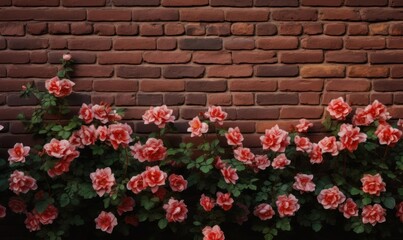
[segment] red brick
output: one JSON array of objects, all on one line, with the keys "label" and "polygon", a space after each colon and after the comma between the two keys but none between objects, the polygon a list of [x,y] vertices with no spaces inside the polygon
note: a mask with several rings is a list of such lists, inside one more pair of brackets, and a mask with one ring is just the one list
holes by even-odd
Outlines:
[{"label": "red brick", "polygon": [[136,95],[132,93],[120,93],[115,95],[115,105],[118,106],[130,106],[137,105],[136,99]]},{"label": "red brick", "polygon": [[317,10],[313,9],[287,9],[285,10],[274,10],[272,13],[272,17],[274,20],[281,21],[316,21],[318,17],[318,15]]},{"label": "red brick", "polygon": [[403,20],[403,11],[399,10],[390,9],[382,8],[377,8],[369,9],[371,8],[367,8],[362,10],[361,11],[362,20],[372,22],[388,21],[393,20]]},{"label": "red brick", "polygon": [[324,33],[327,35],[336,36],[344,35],[346,31],[346,25],[343,23],[334,23],[330,24],[326,24],[325,27]]},{"label": "red brick", "polygon": [[210,1],[206,0],[162,0],[162,6],[173,7],[182,7],[197,6],[201,6],[208,5]]},{"label": "red brick", "polygon": [[30,61],[29,52],[6,51],[2,51],[0,55],[0,63],[2,64],[7,63],[16,64],[27,63]]},{"label": "red brick", "polygon": [[174,93],[167,93],[165,94],[164,95],[164,103],[169,106],[182,105],[185,103],[185,98],[184,94]]},{"label": "red brick", "polygon": [[299,4],[299,0],[255,0],[255,6],[264,7],[264,6],[273,7],[297,7]]},{"label": "red brick", "polygon": [[254,26],[253,24],[245,23],[233,23],[231,27],[231,31],[233,35],[254,35]]},{"label": "red brick", "polygon": [[199,78],[203,77],[205,70],[206,69],[202,66],[195,66],[178,65],[174,65],[170,66],[164,67],[163,72],[163,76],[166,78]]},{"label": "red brick", "polygon": [[276,35],[277,33],[277,29],[276,25],[269,23],[258,23],[256,26],[256,34],[259,36],[269,36]]},{"label": "red brick", "polygon": [[327,78],[340,77],[344,77],[345,75],[345,67],[341,65],[326,65],[320,64],[322,65],[305,65],[301,67],[300,75],[305,78]]},{"label": "red brick", "polygon": [[367,49],[365,50],[374,49],[384,49],[386,44],[385,43],[385,38],[381,37],[348,37],[345,41],[345,48],[348,49],[355,49],[353,50],[360,49]]},{"label": "red brick", "polygon": [[68,48],[72,50],[95,50],[93,51],[102,50],[110,50],[111,48],[112,42],[111,44],[111,39],[103,38],[81,38],[79,39],[68,39]]},{"label": "red brick", "polygon": [[250,38],[246,38],[236,37],[234,38],[226,38],[224,44],[225,49],[232,50],[250,50],[255,48],[255,43],[254,39]]},{"label": "red brick", "polygon": [[130,21],[132,16],[132,15],[131,11],[127,10],[115,10],[107,9],[98,10],[100,9],[94,10],[89,9],[91,10],[88,10],[87,19],[90,21]]},{"label": "red brick", "polygon": [[299,72],[299,70],[298,66],[294,65],[277,65],[271,66],[261,65],[256,67],[256,71],[255,75],[259,77],[290,77],[297,76]]},{"label": "red brick", "polygon": [[53,50],[58,49],[66,49],[67,47],[67,40],[62,38],[52,38],[50,39],[49,40],[49,48]]},{"label": "red brick", "polygon": [[[31,116],[33,112],[36,109],[33,107],[8,107],[6,108],[2,108],[2,113],[0,116],[0,120],[13,120],[17,119],[17,115],[21,113],[23,113],[27,116]],[[6,143],[5,142],[2,138],[2,143]],[[13,143],[14,145],[14,142]]]},{"label": "red brick", "polygon": [[265,92],[269,92],[276,91],[277,87],[277,81],[275,80],[269,80],[251,79],[248,79],[244,80],[233,80],[229,82],[229,88],[231,91],[250,92],[258,92],[262,91]]},{"label": "red brick", "polygon": [[274,119],[278,119],[279,117],[279,108],[275,107],[246,107],[244,108],[238,108],[236,109],[237,119],[242,120],[259,120]]},{"label": "red brick", "polygon": [[329,0],[325,1],[317,0],[302,0],[301,3],[301,5],[306,6],[317,6],[330,7],[334,7],[341,6],[343,4],[343,0]]},{"label": "red brick", "polygon": [[390,26],[390,27],[389,31],[390,35],[399,36],[403,35],[403,23],[392,23]]},{"label": "red brick", "polygon": [[207,99],[206,94],[196,93],[189,93],[191,94],[186,94],[186,105],[206,105]]},{"label": "red brick", "polygon": [[[114,94],[101,93],[101,94],[96,93],[91,96],[91,102],[97,103],[104,102],[111,104],[113,104],[115,103],[115,99]],[[125,112],[125,117],[124,115],[123,119],[126,119],[127,112]]]},{"label": "red brick", "polygon": [[101,64],[140,64],[142,61],[142,54],[139,52],[104,52],[98,54],[98,63]]},{"label": "red brick", "polygon": [[135,50],[144,49],[151,50],[156,49],[156,40],[152,38],[118,38],[114,40],[113,48],[116,50]]},{"label": "red brick", "polygon": [[302,32],[302,25],[300,24],[281,24],[279,28],[279,34],[282,35],[286,35],[297,36],[301,34]]},{"label": "red brick", "polygon": [[47,56],[47,52],[45,51],[32,51],[30,54],[30,62],[33,63],[46,63],[48,60]]},{"label": "red brick", "polygon": [[93,90],[99,92],[134,92],[138,91],[138,82],[135,80],[131,80],[103,79],[98,79],[93,82]]},{"label": "red brick", "polygon": [[180,49],[185,50],[220,50],[222,47],[222,39],[218,38],[185,38],[179,40],[179,45]]},{"label": "red brick", "polygon": [[[387,105],[393,104],[393,94],[391,93],[371,93],[370,96],[370,102],[377,100],[386,105]],[[396,95],[398,94],[395,94],[395,103],[397,103],[396,100]],[[398,103],[402,103],[401,101]]]},{"label": "red brick", "polygon": [[308,35],[317,35],[323,33],[323,30],[322,23],[304,23],[303,28],[303,32]]},{"label": "red brick", "polygon": [[29,83],[32,84],[33,82],[33,80],[25,79],[19,79],[3,78],[2,80],[1,78],[2,87],[1,92],[14,92],[21,91],[21,89],[22,85],[25,85]]},{"label": "red brick", "polygon": [[172,50],[176,49],[177,45],[176,39],[174,38],[159,38],[157,41],[157,49],[160,50]]},{"label": "red brick", "polygon": [[9,23],[0,23],[0,35],[5,36],[24,36],[25,34],[25,32],[24,25],[19,23],[11,23],[7,22]]},{"label": "red brick", "polygon": [[[387,93],[376,93],[379,94],[391,95],[391,97],[390,97],[392,101],[393,102],[389,103],[390,104],[394,103],[397,104],[402,104],[403,102],[403,94],[401,93],[395,93],[393,97],[393,94]],[[386,103],[380,99],[378,100],[378,97],[374,97],[374,100],[377,100],[381,102],[384,104],[386,104],[388,103]]]},{"label": "red brick", "polygon": [[185,81],[183,80],[145,80],[140,82],[140,90],[144,92],[180,92],[185,90]]},{"label": "red brick", "polygon": [[38,66],[18,65],[12,65],[7,67],[7,76],[10,77],[17,77],[15,78],[22,77],[24,78],[28,77],[49,78],[55,76],[57,72],[57,67],[50,66],[44,67],[46,66]]},{"label": "red brick", "polygon": [[133,10],[132,16],[132,20],[135,21],[141,22],[146,21],[175,21],[179,20],[179,11],[176,9],[156,9],[151,8],[149,9],[139,9]]},{"label": "red brick", "polygon": [[143,36],[159,36],[163,35],[163,25],[159,24],[142,24],[140,27],[140,34]]},{"label": "red brick", "polygon": [[392,49],[403,49],[403,37],[391,37],[387,39],[387,48]]},{"label": "red brick", "polygon": [[[81,63],[79,64],[85,63],[89,64],[97,62],[96,61],[96,54],[91,52],[81,52],[75,51],[73,55],[73,59],[75,63]],[[67,52],[61,51],[50,51],[52,52],[48,52],[49,63],[58,64],[62,63],[61,62],[62,56]]]},{"label": "red brick", "polygon": [[27,34],[28,33],[32,35],[39,35],[47,33],[47,23],[28,23],[26,27]]},{"label": "red brick", "polygon": [[163,104],[163,95],[161,94],[137,94],[137,103],[138,105],[153,106],[159,106]]},{"label": "red brick", "polygon": [[116,31],[117,35],[124,36],[130,36],[137,35],[139,31],[139,28],[137,24],[120,24],[116,26]]},{"label": "red brick", "polygon": [[256,103],[259,105],[294,105],[298,104],[299,100],[298,95],[297,93],[259,93],[257,94],[256,95]]},{"label": "red brick", "polygon": [[180,12],[180,21],[199,22],[215,22],[224,21],[224,11],[220,9],[181,9]]},{"label": "red brick", "polygon": [[323,109],[322,107],[306,106],[289,106],[281,108],[280,113],[280,118],[285,119],[283,118],[296,119],[304,118],[309,119],[317,119],[322,117],[323,113]]},{"label": "red brick", "polygon": [[299,100],[300,104],[309,105],[319,105],[320,103],[321,93],[308,92],[304,92],[299,94]]},{"label": "red brick", "polygon": [[228,9],[225,13],[225,20],[228,21],[239,22],[237,21],[248,22],[250,21],[255,22],[268,21],[269,17],[269,11],[267,10],[259,10],[243,9],[245,10],[237,9]]},{"label": "red brick", "polygon": [[323,52],[318,50],[319,51],[314,50],[310,51],[311,50],[308,50],[304,51],[297,51],[281,52],[280,54],[280,58],[282,63],[319,63],[323,62],[324,57],[323,56]]},{"label": "red brick", "polygon": [[105,4],[106,0],[88,0],[84,1],[80,0],[62,0],[62,2],[63,6],[68,7],[98,7],[105,6]]},{"label": "red brick", "polygon": [[371,81],[364,79],[336,79],[332,80],[328,80],[326,84],[326,90],[329,91],[339,91],[358,92],[362,92],[369,91],[371,88]]},{"label": "red brick", "polygon": [[361,35],[359,36],[364,36],[368,34],[369,32],[368,28],[368,24],[366,23],[356,23],[354,24],[350,24],[348,27],[348,35],[356,36]]},{"label": "red brick", "polygon": [[208,97],[208,105],[212,105],[227,106],[232,105],[232,98],[231,94],[225,93],[218,93],[214,94],[209,94]]},{"label": "red brick", "polygon": [[301,40],[301,44],[303,48],[310,49],[341,49],[343,46],[343,42],[342,38],[336,37],[325,37],[314,36],[310,37],[306,37]]},{"label": "red brick", "polygon": [[370,63],[373,64],[379,64],[398,63],[403,63],[403,51],[394,51],[392,52],[378,52],[370,53]]},{"label": "red brick", "polygon": [[333,51],[329,52],[326,52],[325,56],[326,60],[326,62],[335,63],[363,63],[367,62],[367,56],[366,52],[362,52],[344,51]]},{"label": "red brick", "polygon": [[8,94],[7,97],[7,105],[10,106],[26,106],[37,105],[39,102],[39,100],[33,96],[27,97],[21,97],[20,94]]},{"label": "red brick", "polygon": [[254,105],[254,97],[253,93],[233,93],[232,96],[233,100],[233,104],[236,106],[243,106]]},{"label": "red brick", "polygon": [[227,87],[227,82],[223,80],[194,80],[190,81],[186,81],[186,91],[189,92],[222,92],[226,91]]},{"label": "red brick", "polygon": [[392,92],[403,91],[403,81],[397,80],[373,80],[373,90],[380,92]]},{"label": "red brick", "polygon": [[145,62],[152,63],[166,64],[185,63],[189,62],[191,58],[191,54],[187,52],[173,52],[159,51],[155,51],[153,52],[145,52],[143,56]]},{"label": "red brick", "polygon": [[330,8],[328,9],[321,9],[319,14],[319,18],[322,20],[326,20],[349,21],[357,21],[361,20],[361,16],[359,11],[358,9],[342,8],[336,9],[338,8]]},{"label": "red brick", "polygon": [[86,10],[75,10],[57,9],[53,9],[50,11],[47,9],[0,9],[0,20],[19,20],[17,21],[26,20],[36,20],[40,21],[44,20],[45,21],[49,20],[50,21],[78,21],[86,19]]},{"label": "red brick", "polygon": [[12,4],[12,0],[1,0],[0,2],[0,6],[11,6]]},{"label": "red brick", "polygon": [[228,23],[214,23],[216,24],[211,24],[207,25],[206,30],[207,37],[208,36],[213,36],[211,35],[218,36],[229,36],[231,32],[230,33],[230,29],[231,25]]},{"label": "red brick", "polygon": [[273,38],[261,38],[257,39],[256,44],[257,42],[257,47],[261,49],[279,49],[277,50],[286,49],[296,49],[298,46],[298,38],[296,37],[277,37]]},{"label": "red brick", "polygon": [[204,25],[198,23],[196,24],[190,24],[186,25],[186,35],[197,36],[202,36],[206,34],[206,30]]},{"label": "red brick", "polygon": [[384,77],[388,77],[389,69],[385,67],[365,66],[351,66],[349,67],[348,68],[348,76],[351,77],[361,77],[376,78],[380,77],[380,78]]},{"label": "red brick", "polygon": [[248,77],[252,76],[253,72],[253,69],[251,65],[240,65],[234,66],[236,65],[232,65],[230,66],[212,66],[207,69],[207,77],[215,78],[219,77],[220,78],[229,78],[244,77]]},{"label": "red brick", "polygon": [[367,0],[364,2],[360,0],[346,0],[345,3],[346,6],[360,7],[363,6],[384,6],[388,4],[388,0]]},{"label": "red brick", "polygon": [[281,79],[283,80],[279,80],[279,89],[280,91],[301,92],[309,91],[310,92],[315,91],[319,92],[323,90],[324,83],[323,80],[319,79]]},{"label": "red brick", "polygon": [[28,1],[24,0],[13,0],[13,5],[19,7],[52,7],[59,6],[59,0],[32,0]]},{"label": "red brick", "polygon": [[377,23],[375,24],[370,24],[369,27],[371,36],[372,35],[388,35],[389,28],[389,24],[387,23]]},{"label": "red brick", "polygon": [[159,6],[160,4],[160,0],[113,0],[113,4],[116,6]]},{"label": "red brick", "polygon": [[346,101],[351,105],[358,105],[362,106],[370,104],[369,103],[369,94],[367,93],[351,93],[346,95]]},{"label": "red brick", "polygon": [[70,25],[67,23],[49,23],[48,26],[48,30],[50,34],[69,34],[70,32]]},{"label": "red brick", "polygon": [[114,72],[114,68],[109,66],[104,66],[84,65],[77,65],[76,67],[75,65],[73,76],[78,77],[110,77],[112,76]]},{"label": "red brick", "polygon": [[91,34],[93,32],[93,28],[92,24],[86,23],[72,23],[70,27],[71,27],[71,33],[74,35],[82,35]]},{"label": "red brick", "polygon": [[45,49],[49,46],[48,39],[45,39],[41,38],[42,39],[37,38],[8,38],[7,41],[8,48],[14,50],[25,50],[23,49],[30,50],[41,49]]},{"label": "red brick", "polygon": [[76,84],[74,87],[74,91],[78,92],[79,91],[84,91],[91,92],[93,89],[93,78],[89,77],[91,78],[82,78],[74,79],[74,83]]},{"label": "red brick", "polygon": [[403,78],[403,69],[402,67],[398,65],[399,66],[392,66],[391,69],[391,77],[394,78]]},{"label": "red brick", "polygon": [[161,75],[161,69],[158,67],[154,67],[134,66],[119,66],[121,67],[117,67],[117,71],[116,73],[118,77],[127,78],[159,78]]},{"label": "red brick", "polygon": [[95,24],[94,27],[94,34],[96,34],[100,36],[111,36],[115,35],[115,29],[114,25],[108,24]]},{"label": "red brick", "polygon": [[393,7],[403,7],[403,1],[401,0],[391,0],[390,5]]},{"label": "red brick", "polygon": [[327,105],[334,99],[338,99],[336,98],[343,97],[341,98],[346,99],[345,93],[339,92],[326,92],[323,94],[322,101],[322,105]]},{"label": "red brick", "polygon": [[203,64],[231,64],[232,62],[231,57],[231,53],[229,52],[215,51],[210,51],[208,52],[195,52],[193,53],[193,57],[192,59],[194,63]]},{"label": "red brick", "polygon": [[244,63],[273,63],[277,62],[276,54],[275,52],[267,51],[250,51],[246,52],[244,51],[241,51],[237,52],[233,52],[232,55],[233,62],[237,64]]},{"label": "red brick", "polygon": [[165,34],[169,36],[173,36],[180,35],[184,34],[185,30],[183,24],[179,23],[168,23],[164,25],[165,33]]}]

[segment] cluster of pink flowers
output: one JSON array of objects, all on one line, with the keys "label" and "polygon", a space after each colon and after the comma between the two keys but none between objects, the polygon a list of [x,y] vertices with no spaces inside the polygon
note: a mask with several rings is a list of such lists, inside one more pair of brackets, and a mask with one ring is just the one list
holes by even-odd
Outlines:
[{"label": "cluster of pink flowers", "polygon": [[270,129],[266,129],[265,134],[265,135],[260,137],[261,142],[264,150],[270,149],[271,151],[278,152],[284,152],[286,148],[290,143],[290,138],[287,131],[280,129],[278,125],[276,125]]},{"label": "cluster of pink flowers", "polygon": [[167,150],[165,146],[164,148],[163,142],[161,139],[151,138],[149,138],[144,145],[143,145],[139,142],[134,145],[135,146],[130,147],[132,156],[141,162],[148,161],[148,162],[152,162],[164,160],[167,154]]},{"label": "cluster of pink flowers", "polygon": [[381,103],[377,100],[374,101],[374,102],[363,109],[364,108],[357,108],[355,114],[353,118],[353,123],[358,126],[367,126],[374,122],[375,120],[379,120],[380,123],[384,123],[387,120],[391,118],[390,114],[387,110],[386,106]]},{"label": "cluster of pink flowers", "polygon": [[172,109],[168,109],[166,105],[162,105],[164,106],[156,107],[150,107],[150,109],[146,111],[144,115],[142,117],[143,119],[145,124],[148,124],[153,123],[156,125],[160,128],[164,128],[166,124],[170,122],[174,122],[175,118],[175,116],[173,116],[173,111]]},{"label": "cluster of pink flowers", "polygon": [[26,217],[25,222],[26,228],[30,231],[37,231],[41,229],[41,225],[47,225],[52,224],[54,220],[58,217],[58,209],[53,205],[48,205],[46,209],[41,213],[40,213],[35,210],[31,212],[26,213]]},{"label": "cluster of pink flowers", "polygon": [[119,121],[123,118],[122,117],[106,103],[96,104],[94,105],[90,104],[88,105],[84,103],[81,107],[79,111],[79,118],[83,120],[86,124],[90,124],[91,123],[95,120],[97,120],[104,124],[111,122]]},{"label": "cluster of pink flowers", "polygon": [[203,194],[202,194],[199,202],[203,209],[208,212],[212,210],[213,209],[215,205],[217,205],[223,209],[225,211],[227,211],[231,209],[233,205],[234,201],[234,199],[232,198],[230,193],[226,193],[218,192],[216,194],[216,200]]},{"label": "cluster of pink flowers", "polygon": [[145,171],[140,174],[137,175],[132,177],[127,184],[127,189],[132,191],[133,193],[137,194],[144,190],[148,187],[150,187],[152,192],[155,193],[158,191],[159,186],[161,186],[165,185],[165,182],[167,178],[167,173],[164,172],[160,170],[159,166],[155,166],[151,167],[147,167]]},{"label": "cluster of pink flowers", "polygon": [[65,97],[71,94],[73,90],[73,86],[76,84],[68,79],[58,79],[60,78],[56,76],[51,79],[47,80],[46,79],[45,86],[49,93],[55,96],[56,97]]},{"label": "cluster of pink flowers", "polygon": [[47,155],[56,158],[60,160],[52,167],[52,168],[48,170],[48,175],[52,177],[58,176],[64,173],[69,171],[70,166],[71,162],[79,156],[79,151],[76,150],[76,147],[66,140],[62,140],[52,139],[50,142],[44,145],[44,150]]}]

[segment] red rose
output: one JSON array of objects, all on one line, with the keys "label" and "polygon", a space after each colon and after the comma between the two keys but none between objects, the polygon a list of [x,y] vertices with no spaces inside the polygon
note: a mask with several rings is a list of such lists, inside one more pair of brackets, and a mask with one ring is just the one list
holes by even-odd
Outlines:
[{"label": "red rose", "polygon": [[187,214],[188,210],[186,205],[183,200],[179,201],[172,198],[170,199],[169,199],[168,203],[164,204],[163,208],[166,212],[166,218],[168,221],[169,222],[182,222],[187,218]]}]

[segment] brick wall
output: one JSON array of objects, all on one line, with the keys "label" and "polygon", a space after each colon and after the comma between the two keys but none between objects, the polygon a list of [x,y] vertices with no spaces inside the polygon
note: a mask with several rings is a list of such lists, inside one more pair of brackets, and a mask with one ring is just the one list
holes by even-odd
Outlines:
[{"label": "brick wall", "polygon": [[[7,127],[0,136],[0,142],[7,147],[24,136],[21,125],[15,118],[19,112],[31,112],[37,102],[32,99],[18,99],[18,92],[23,84],[29,82],[42,83],[56,74],[60,57],[63,53],[70,52],[77,63],[74,79],[77,93],[70,97],[73,104],[79,105],[83,102],[98,102],[102,100],[127,108],[126,120],[132,121],[138,132],[149,131],[140,123],[141,116],[148,106],[165,104],[175,109],[175,113],[179,120],[179,130],[186,132],[186,122],[211,104],[224,106],[232,123],[238,125],[247,136],[250,145],[259,145],[257,135],[275,123],[280,123],[285,128],[297,118],[309,118],[318,123],[324,114],[324,107],[330,99],[342,96],[352,105],[365,105],[376,98],[390,106],[390,110],[395,117],[403,117],[403,24],[403,0],[47,0],[0,0],[0,122]],[[23,138],[26,143],[29,138]]]}]

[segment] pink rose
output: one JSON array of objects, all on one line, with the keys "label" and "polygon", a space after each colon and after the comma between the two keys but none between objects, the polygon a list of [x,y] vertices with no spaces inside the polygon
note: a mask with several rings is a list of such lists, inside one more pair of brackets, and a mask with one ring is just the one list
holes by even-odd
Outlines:
[{"label": "pink rose", "polygon": [[331,187],[333,188],[323,189],[317,197],[318,202],[322,204],[325,209],[337,209],[338,206],[345,201],[346,198],[345,195],[339,190],[340,189],[336,186]]},{"label": "pink rose", "polygon": [[94,125],[88,126],[83,125],[79,131],[78,131],[82,144],[86,146],[93,145],[94,145],[98,138],[96,129]]},{"label": "pink rose", "polygon": [[77,148],[84,148],[84,144],[83,146],[80,136],[80,131],[78,130],[79,131],[74,131],[70,137],[68,141],[69,141],[70,145]]},{"label": "pink rose", "polygon": [[72,89],[75,84],[75,83],[67,79],[64,79],[60,80],[57,76],[49,80],[46,80],[45,85],[45,86],[49,93],[54,95],[56,97],[64,97],[69,95],[72,93]]},{"label": "pink rose", "polygon": [[186,205],[183,200],[179,201],[174,199],[175,198],[170,198],[168,202],[169,203],[164,204],[163,207],[163,208],[166,212],[166,218],[168,221],[169,222],[183,222],[187,217],[188,210]]},{"label": "pink rose", "polygon": [[235,201],[231,198],[231,194],[229,193],[225,193],[225,194],[221,192],[217,192],[216,197],[217,195],[217,199],[216,201],[218,206],[219,206],[225,211],[227,211],[231,209],[234,202]]},{"label": "pink rose", "polygon": [[114,175],[111,170],[112,169],[108,167],[103,169],[98,169],[94,172],[90,174],[90,177],[92,181],[92,185],[94,189],[100,197],[104,196],[106,194],[110,194],[112,190],[112,187],[116,184]]},{"label": "pink rose", "polygon": [[214,164],[215,168],[220,169],[225,167],[226,165],[226,163],[222,161],[222,160],[218,155],[216,158],[215,156],[214,162],[215,160]]},{"label": "pink rose", "polygon": [[70,156],[66,158],[66,157],[58,161],[52,168],[48,170],[48,175],[51,177],[59,176],[66,172],[69,172],[69,168],[74,158],[78,157],[78,153],[77,155],[68,155]]},{"label": "pink rose", "polygon": [[44,212],[40,213],[37,213],[35,209],[34,211],[38,218],[40,222],[44,225],[52,224],[55,219],[57,218],[58,214],[58,209],[53,205],[48,205]]},{"label": "pink rose", "polygon": [[190,126],[187,130],[187,132],[191,132],[191,137],[197,136],[198,137],[202,136],[203,133],[207,133],[208,131],[208,125],[205,123],[200,121],[199,117],[195,117],[189,122],[189,126]]},{"label": "pink rose", "polygon": [[270,205],[266,203],[262,203],[255,207],[254,212],[253,212],[255,216],[259,217],[260,219],[264,221],[264,220],[268,220],[272,218],[275,214],[274,210],[273,209]]},{"label": "pink rose", "polygon": [[79,111],[79,118],[83,120],[86,124],[88,124],[92,122],[94,118],[94,113],[92,109],[92,104],[86,105],[88,104],[83,103]]},{"label": "pink rose", "polygon": [[322,149],[322,152],[326,153],[331,153],[332,156],[337,156],[339,153],[339,148],[335,137],[333,136],[329,137],[325,137],[321,140],[318,142],[318,146]]},{"label": "pink rose", "polygon": [[12,212],[17,213],[22,213],[26,212],[26,208],[27,208],[26,204],[21,198],[17,197],[11,197],[9,200],[8,205]]},{"label": "pink rose", "polygon": [[210,106],[208,110],[204,115],[207,119],[208,117],[211,122],[216,122],[220,125],[223,125],[223,121],[227,118],[227,113],[223,111],[221,107],[219,106]]},{"label": "pink rose", "polygon": [[170,122],[174,122],[175,118],[176,117],[171,114],[173,114],[173,110],[172,109],[168,109],[166,105],[162,105],[164,106],[156,107],[150,107],[150,109],[146,111],[144,115],[142,117],[144,121],[144,124],[148,124],[153,123],[159,127],[160,128],[164,128],[166,124]]},{"label": "pink rose", "polygon": [[270,129],[266,129],[265,131],[265,135],[260,137],[261,142],[264,150],[269,149],[275,152],[284,152],[287,146],[289,145],[290,141],[290,137],[288,136],[288,132],[285,131],[279,128],[278,125],[276,125]]},{"label": "pink rose", "polygon": [[36,190],[37,188],[36,180],[30,176],[29,175],[25,175],[24,172],[23,172],[16,170],[10,175],[9,182],[9,189],[18,195],[21,193],[26,193],[30,190]]},{"label": "pink rose", "polygon": [[229,145],[236,146],[242,146],[242,142],[244,139],[243,135],[241,133],[239,128],[237,127],[233,128],[229,128],[227,133],[225,133],[225,136],[227,140],[227,144]]},{"label": "pink rose", "polygon": [[368,112],[361,108],[357,108],[356,111],[355,116],[354,114],[353,119],[352,121],[355,126],[369,126],[370,124],[374,122],[374,120],[371,114],[368,113]]},{"label": "pink rose", "polygon": [[368,105],[364,110],[366,113],[370,115],[372,119],[380,119],[378,120],[382,123],[391,118],[390,114],[387,110],[386,106],[381,103],[377,100],[375,100],[372,104]]},{"label": "pink rose", "polygon": [[316,187],[315,183],[312,182],[314,176],[300,173],[299,173],[294,177],[295,181],[293,185],[293,189],[298,190],[302,193],[303,192],[311,192],[315,191],[315,187]]},{"label": "pink rose", "polygon": [[7,217],[6,216],[6,208],[2,205],[0,203],[0,219],[3,218]]},{"label": "pink rose", "polygon": [[326,109],[330,114],[333,117],[338,120],[344,120],[349,113],[351,112],[352,108],[346,103],[342,97],[339,97],[339,98],[331,100],[331,101]]},{"label": "pink rose", "polygon": [[148,167],[147,165],[146,171],[142,173],[143,178],[145,185],[146,185],[151,188],[152,192],[155,193],[158,189],[159,186],[161,186],[165,185],[165,182],[168,174],[160,170],[159,166]]},{"label": "pink rose", "polygon": [[380,193],[386,191],[386,187],[385,189],[386,184],[383,181],[382,177],[378,174],[372,175],[368,174],[364,174],[364,175],[361,179],[362,184],[362,188],[363,192],[373,195],[380,196]]},{"label": "pink rose", "polygon": [[144,190],[147,186],[144,182],[143,176],[140,173],[139,175],[133,176],[129,181],[126,186],[129,191],[130,189],[133,193],[137,194]]},{"label": "pink rose", "polygon": [[267,156],[268,155],[256,155],[254,159],[253,160],[252,164],[255,172],[258,172],[260,170],[264,170],[268,167],[270,166],[270,161]]},{"label": "pink rose", "polygon": [[358,148],[358,144],[366,141],[368,136],[364,133],[360,133],[360,128],[358,127],[353,127],[353,125],[349,124],[342,124],[340,127],[339,133],[338,134],[340,141],[343,146],[343,148],[345,148],[351,152],[355,151]]},{"label": "pink rose", "polygon": [[298,151],[305,152],[309,153],[310,152],[312,148],[312,144],[309,139],[305,137],[301,137],[297,135],[296,135],[294,139],[294,141],[296,145],[296,150]]},{"label": "pink rose", "polygon": [[400,203],[396,205],[396,217],[398,217],[403,224],[403,201],[401,202]]},{"label": "pink rose", "polygon": [[277,157],[273,159],[272,163],[272,167],[275,169],[284,169],[285,167],[286,166],[290,164],[292,162],[288,159],[287,159],[286,155],[283,153],[277,156]]},{"label": "pink rose", "polygon": [[313,164],[318,164],[322,163],[323,159],[322,150],[320,146],[318,144],[314,143],[312,145],[312,149],[310,153],[309,152],[310,162]]},{"label": "pink rose", "polygon": [[27,213],[26,218],[24,222],[25,224],[27,229],[31,232],[35,231],[39,231],[41,228],[41,224],[38,215],[31,213]]},{"label": "pink rose", "polygon": [[119,124],[115,124],[109,125],[108,130],[108,140],[116,151],[119,147],[119,145],[122,145],[123,147],[127,147],[128,145],[132,140],[131,136],[130,136],[133,132],[131,127],[128,124],[124,123],[126,124],[117,123]]},{"label": "pink rose", "polygon": [[100,230],[111,234],[114,228],[118,223],[116,218],[114,214],[110,212],[108,212],[102,211],[95,220],[96,225],[96,229],[100,229]]},{"label": "pink rose", "polygon": [[99,140],[102,141],[102,142],[107,140],[108,138],[108,127],[106,126],[98,126],[97,130],[96,131],[96,135],[97,135]]},{"label": "pink rose", "polygon": [[298,205],[298,200],[293,194],[289,194],[288,196],[284,194],[277,197],[276,206],[277,204],[277,209],[281,218],[284,217],[290,216],[294,216],[295,213],[300,207],[299,203]]},{"label": "pink rose", "polygon": [[4,129],[4,126],[2,125],[0,125],[0,131]]},{"label": "pink rose", "polygon": [[97,104],[91,107],[91,111],[93,112],[94,118],[100,121],[102,122],[100,123],[106,124],[109,120],[109,118],[108,118],[111,111],[111,109],[109,105],[102,103],[99,105]]},{"label": "pink rose", "polygon": [[143,145],[139,142],[134,145],[134,146],[130,147],[132,156],[137,159],[141,162],[148,161],[148,162],[152,162],[159,161],[165,159],[165,158],[167,154],[167,149],[164,147],[163,142],[161,139],[149,138],[145,144]]},{"label": "pink rose", "polygon": [[226,183],[231,184],[229,183],[236,184],[236,182],[239,178],[237,174],[236,169],[233,168],[229,166],[227,167],[225,167],[220,170],[223,176]]},{"label": "pink rose", "polygon": [[72,57],[70,54],[63,54],[62,59],[65,61],[70,61]]},{"label": "pink rose", "polygon": [[300,119],[298,124],[295,126],[298,132],[302,133],[303,132],[307,132],[309,128],[313,126],[313,122],[312,124],[309,120],[304,119]]},{"label": "pink rose", "polygon": [[215,201],[214,199],[204,195],[205,194],[202,194],[200,200],[200,204],[203,208],[204,210],[208,212],[212,210],[213,209],[215,205]]},{"label": "pink rose", "polygon": [[339,211],[342,212],[344,217],[348,219],[352,217],[353,216],[358,216],[358,208],[356,203],[350,198],[348,198],[345,202],[345,203],[339,206]]},{"label": "pink rose", "polygon": [[249,148],[239,147],[234,150],[234,156],[238,161],[243,162],[243,163],[248,165],[252,164],[252,162],[255,156],[251,151]]},{"label": "pink rose", "polygon": [[51,142],[44,145],[44,149],[47,154],[52,157],[58,158],[62,158],[66,156],[70,149],[71,150],[69,141],[65,140],[60,140],[60,141],[54,138],[50,141]]},{"label": "pink rose", "polygon": [[8,152],[9,156],[8,160],[10,164],[11,164],[19,162],[24,163],[25,161],[25,156],[26,158],[29,154],[30,148],[29,146],[24,147],[22,143],[16,143],[13,148],[9,149]]},{"label": "pink rose", "polygon": [[124,197],[121,202],[119,206],[118,204],[117,211],[120,217],[123,213],[133,211],[133,207],[135,206],[135,200],[131,197]]},{"label": "pink rose", "polygon": [[188,182],[186,181],[182,175],[171,174],[168,179],[169,180],[171,189],[176,192],[180,192],[184,191],[187,187]]},{"label": "pink rose", "polygon": [[386,215],[386,210],[379,204],[376,204],[372,205],[368,205],[363,207],[362,214],[362,221],[364,224],[369,223],[373,226],[377,224],[375,223],[382,223],[386,221],[385,217]]},{"label": "pink rose", "polygon": [[212,227],[207,226],[202,230],[203,236],[203,240],[225,240],[224,232],[222,231],[218,225],[216,225]]},{"label": "pink rose", "polygon": [[390,145],[392,146],[399,141],[402,135],[402,131],[392,127],[386,123],[384,124],[380,124],[375,132],[375,134],[378,138],[379,139],[379,143],[383,145]]}]

